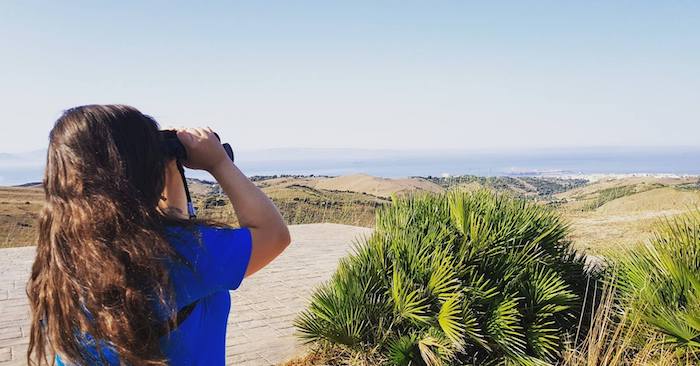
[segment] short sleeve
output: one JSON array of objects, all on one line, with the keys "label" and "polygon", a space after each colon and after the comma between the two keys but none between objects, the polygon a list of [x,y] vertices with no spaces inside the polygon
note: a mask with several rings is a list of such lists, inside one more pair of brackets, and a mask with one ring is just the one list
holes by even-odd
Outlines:
[{"label": "short sleeve", "polygon": [[219,228],[204,226],[200,226],[203,246],[194,260],[194,266],[197,272],[204,277],[205,281],[222,290],[233,290],[239,287],[245,275],[252,251],[252,239],[250,229],[246,227],[233,229],[229,228]]},{"label": "short sleeve", "polygon": [[218,291],[233,290],[239,287],[245,275],[251,255],[252,247],[252,236],[249,228],[219,228],[202,225],[197,225],[196,229],[191,231],[183,228],[173,228],[171,242],[174,248],[182,257],[182,263],[174,263],[170,270],[171,279],[175,288],[177,303],[182,306]]}]

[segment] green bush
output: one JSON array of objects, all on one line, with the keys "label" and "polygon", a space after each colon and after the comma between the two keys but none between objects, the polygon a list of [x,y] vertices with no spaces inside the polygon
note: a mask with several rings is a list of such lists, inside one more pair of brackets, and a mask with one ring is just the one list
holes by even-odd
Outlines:
[{"label": "green bush", "polygon": [[700,358],[700,211],[689,214],[665,221],[655,231],[653,239],[642,246],[628,251],[616,261],[617,269],[617,284],[621,305],[631,312],[630,321],[641,320],[647,327],[649,336],[639,340],[645,342],[661,334],[661,343],[674,345],[678,356],[695,364]]},{"label": "green bush", "polygon": [[575,333],[588,274],[582,257],[572,250],[566,238],[568,227],[553,211],[543,206],[484,191],[394,198],[392,204],[377,211],[376,230],[369,238],[356,244],[355,253],[341,261],[332,279],[313,293],[309,308],[300,314],[295,323],[305,341],[336,349],[338,354],[373,355],[375,364],[413,365],[462,364],[503,364],[540,365],[557,360],[567,339]]}]

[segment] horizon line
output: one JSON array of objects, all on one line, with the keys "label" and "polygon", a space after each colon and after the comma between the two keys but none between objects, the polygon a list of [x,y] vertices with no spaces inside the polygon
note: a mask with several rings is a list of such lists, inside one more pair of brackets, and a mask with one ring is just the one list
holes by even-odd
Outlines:
[{"label": "horizon line", "polygon": [[[553,146],[531,147],[524,146],[504,147],[416,147],[412,148],[400,147],[346,147],[330,146],[326,147],[314,146],[307,147],[301,146],[264,147],[254,148],[242,148],[236,151],[246,152],[263,151],[305,150],[344,151],[352,150],[355,151],[383,151],[404,152],[427,151],[463,152],[485,152],[516,151],[520,152],[525,151],[555,151],[578,150],[607,149],[626,150],[662,150],[683,149],[700,150],[700,145],[584,145],[580,146]],[[18,151],[0,151],[0,154],[19,155],[46,151],[48,147]]]}]

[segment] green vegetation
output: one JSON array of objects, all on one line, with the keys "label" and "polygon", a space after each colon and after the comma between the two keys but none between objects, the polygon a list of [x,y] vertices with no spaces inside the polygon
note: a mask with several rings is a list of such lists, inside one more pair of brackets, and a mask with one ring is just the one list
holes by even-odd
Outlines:
[{"label": "green vegetation", "polygon": [[695,191],[700,190],[700,180],[696,181],[698,182],[687,183],[681,184],[676,186],[676,188],[683,190]]},{"label": "green vegetation", "polygon": [[637,192],[635,185],[629,185],[627,186],[613,187],[605,189],[599,191],[597,197],[590,203],[584,206],[584,210],[594,210],[602,206],[606,203],[622,197],[628,196]]},{"label": "green vegetation", "polygon": [[675,346],[675,353],[682,359],[694,363],[700,361],[700,212],[695,212],[662,223],[656,231],[652,240],[639,248],[627,251],[624,256],[615,263],[618,269],[616,280],[619,289],[620,297],[625,307],[631,309],[632,320],[636,317],[645,325],[649,332],[659,334],[659,344],[671,344]]},{"label": "green vegetation", "polygon": [[530,185],[535,187],[539,196],[544,197],[550,196],[583,186],[589,183],[587,179],[575,179],[557,178],[549,177],[551,178],[531,177],[521,177],[520,179],[524,181]]},{"label": "green vegetation", "polygon": [[328,362],[339,364],[357,356],[369,364],[419,365],[456,364],[509,364],[542,365],[558,359],[566,340],[573,337],[580,314],[588,274],[582,257],[572,250],[566,238],[567,227],[552,210],[546,207],[486,191],[472,193],[459,192],[437,195],[425,195],[395,199],[392,205],[379,209],[375,232],[365,243],[358,243],[355,254],[342,260],[333,278],[314,293],[309,308],[298,317],[296,324],[306,341],[331,349],[342,359]]},{"label": "green vegetation", "polygon": [[519,196],[524,197],[534,196],[541,198],[550,198],[555,194],[583,186],[589,182],[584,179],[569,179],[549,177],[510,177],[506,176],[490,177],[467,175],[462,176],[446,177],[434,177],[430,176],[424,178],[445,188],[450,189],[475,183],[482,187],[492,189],[501,192],[512,192]]},{"label": "green vegetation", "polygon": [[[523,201],[482,191],[474,193],[454,192],[443,195],[399,199],[379,211],[374,235],[358,246],[355,254],[343,260],[333,278],[313,295],[311,305],[297,320],[296,324],[305,340],[319,346],[309,357],[325,364],[456,365],[592,365],[625,366],[657,365],[672,366],[700,364],[700,210],[662,221],[654,230],[651,240],[604,260],[604,271],[590,277],[589,289],[583,289],[588,274],[566,241],[567,228],[550,209]],[[601,190],[604,197],[628,194],[634,187]],[[587,310],[595,307],[594,315]]]}]

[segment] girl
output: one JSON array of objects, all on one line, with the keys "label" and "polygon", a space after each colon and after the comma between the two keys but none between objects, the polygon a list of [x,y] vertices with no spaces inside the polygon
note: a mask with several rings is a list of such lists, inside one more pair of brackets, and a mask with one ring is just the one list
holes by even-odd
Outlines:
[{"label": "girl", "polygon": [[132,107],[120,105],[88,105],[67,110],[56,122],[50,133],[44,180],[45,204],[40,215],[36,257],[27,289],[32,315],[31,333],[27,358],[29,364],[46,364],[53,355],[59,365],[223,365],[225,361],[225,334],[230,305],[229,290],[236,289],[244,278],[261,269],[281,253],[290,242],[289,232],[277,208],[231,161],[212,130],[207,128],[177,130],[177,136],[187,152],[186,168],[207,170],[218,182],[232,203],[241,227],[236,229],[201,220],[188,220],[184,188],[175,161],[166,156],[158,124]]}]

